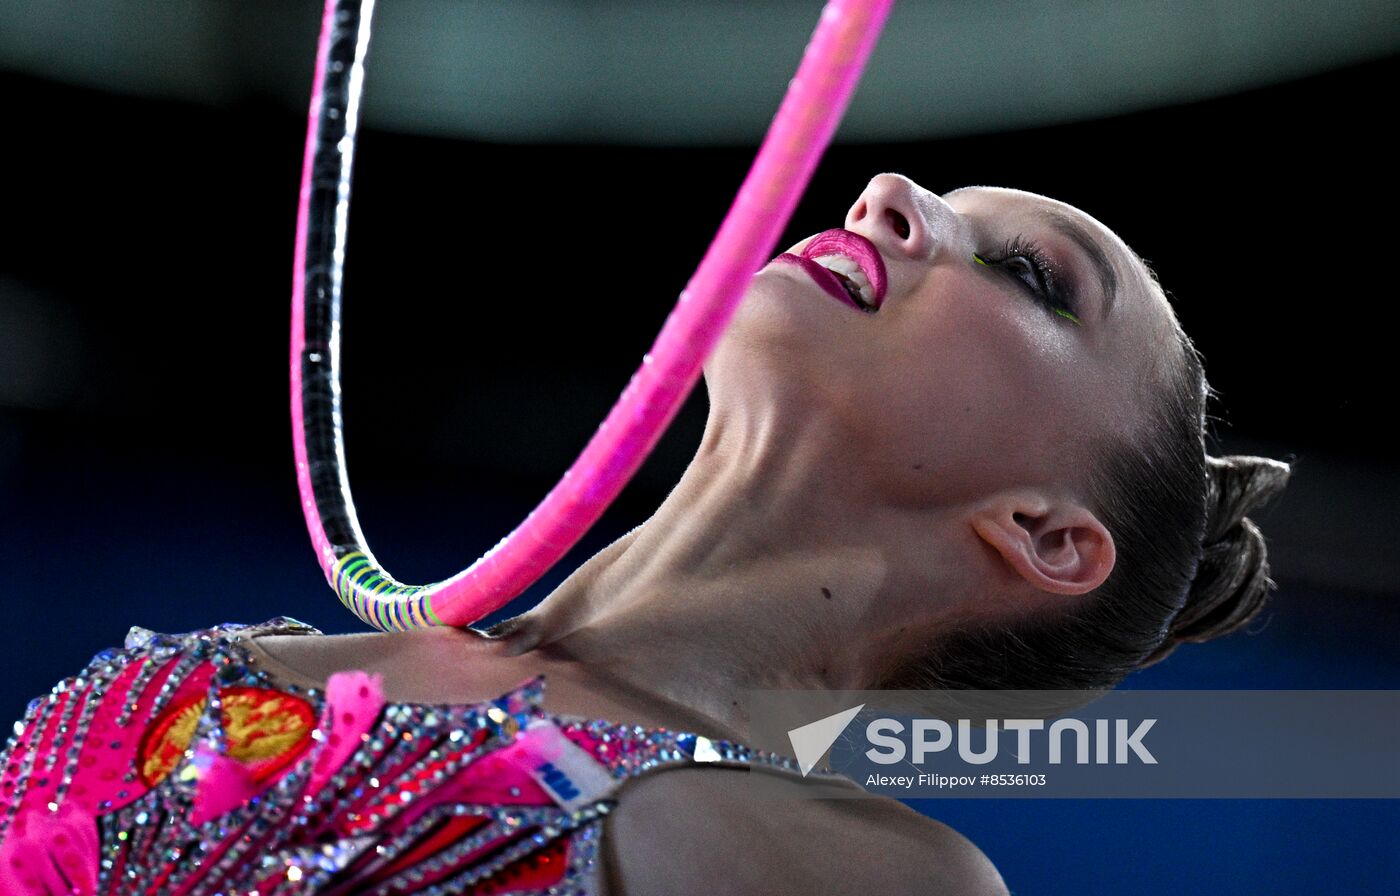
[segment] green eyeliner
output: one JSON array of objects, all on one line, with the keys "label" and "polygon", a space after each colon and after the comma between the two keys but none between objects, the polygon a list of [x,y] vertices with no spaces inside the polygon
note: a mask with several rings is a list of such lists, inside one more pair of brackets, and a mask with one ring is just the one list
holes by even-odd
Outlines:
[{"label": "green eyeliner", "polygon": [[[1072,312],[1066,309],[1052,307],[1051,310],[1056,314],[1070,321],[1077,326],[1081,325],[1079,318]],[[990,266],[990,263],[977,253],[973,253],[974,261],[978,264],[984,266]]]}]

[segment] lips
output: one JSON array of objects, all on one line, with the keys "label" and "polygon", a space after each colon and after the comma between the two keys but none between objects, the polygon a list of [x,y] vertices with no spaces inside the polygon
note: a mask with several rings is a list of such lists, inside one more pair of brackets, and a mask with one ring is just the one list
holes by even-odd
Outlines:
[{"label": "lips", "polygon": [[867,313],[877,311],[883,302],[887,287],[887,275],[881,255],[874,245],[863,236],[843,229],[834,229],[819,234],[811,240],[798,256],[786,253],[774,260],[802,267],[817,284],[834,297]]},{"label": "lips", "polygon": [[802,269],[829,295],[857,310],[869,313],[867,308],[862,305],[854,298],[836,274],[814,261],[791,253],[784,253],[773,260],[777,263],[790,264]]},{"label": "lips", "polygon": [[878,250],[870,240],[856,233],[842,229],[832,229],[819,234],[811,240],[801,253],[803,257],[821,262],[824,258],[839,256],[849,259],[855,263],[868,281],[873,290],[870,302],[877,310],[885,297],[887,286],[887,275],[883,260]]}]

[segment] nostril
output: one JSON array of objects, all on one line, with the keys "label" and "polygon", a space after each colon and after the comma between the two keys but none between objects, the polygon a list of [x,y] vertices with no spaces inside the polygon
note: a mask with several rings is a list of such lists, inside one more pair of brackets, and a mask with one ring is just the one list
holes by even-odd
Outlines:
[{"label": "nostril", "polygon": [[892,209],[887,209],[885,213],[886,220],[901,239],[907,239],[911,233],[911,228],[908,220],[902,214]]},{"label": "nostril", "polygon": [[857,222],[864,219],[867,213],[867,207],[865,201],[860,199],[851,211],[852,220]]}]

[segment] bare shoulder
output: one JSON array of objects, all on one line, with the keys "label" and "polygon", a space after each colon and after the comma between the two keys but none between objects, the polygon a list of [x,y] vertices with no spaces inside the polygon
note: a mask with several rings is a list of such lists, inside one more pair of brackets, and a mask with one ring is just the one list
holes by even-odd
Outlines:
[{"label": "bare shoulder", "polygon": [[950,826],[920,813],[893,799],[861,798],[833,803],[833,837],[844,838],[857,831],[861,850],[876,860],[889,855],[904,870],[894,875],[889,892],[966,894],[970,896],[1006,896],[1008,889],[993,863],[972,841]]},{"label": "bare shoulder", "polygon": [[1004,896],[1008,892],[996,868],[973,843],[953,829],[892,800],[867,798],[813,799],[808,783],[790,776],[758,775],[743,770],[691,768],[671,771],[630,781],[605,828],[602,858],[611,896],[655,893],[811,894],[952,894],[971,896]]}]

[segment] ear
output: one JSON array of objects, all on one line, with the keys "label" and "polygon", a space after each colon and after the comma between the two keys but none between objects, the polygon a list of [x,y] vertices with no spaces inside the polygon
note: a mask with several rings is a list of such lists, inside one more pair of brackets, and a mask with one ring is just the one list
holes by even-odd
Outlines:
[{"label": "ear", "polygon": [[977,535],[999,555],[1010,569],[1034,587],[1050,593],[1076,595],[1087,593],[1104,582],[1113,568],[1116,557],[1112,536],[1093,513],[1078,503],[1062,499],[1052,499],[1034,492],[1003,493],[974,511],[971,523]]}]

